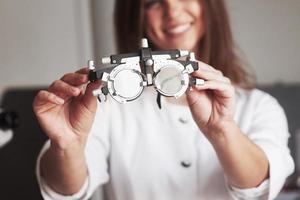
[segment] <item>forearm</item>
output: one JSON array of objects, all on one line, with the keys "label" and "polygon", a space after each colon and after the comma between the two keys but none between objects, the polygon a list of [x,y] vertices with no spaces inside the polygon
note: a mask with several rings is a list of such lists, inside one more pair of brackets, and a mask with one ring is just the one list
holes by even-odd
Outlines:
[{"label": "forearm", "polygon": [[247,137],[243,134],[238,126],[234,122],[228,124],[225,129],[224,129],[218,133],[211,134],[218,137],[209,138],[218,156],[224,171],[228,179],[229,183],[233,186],[240,188],[249,188],[257,186],[269,176],[269,166],[267,158],[262,150],[256,145]]},{"label": "forearm", "polygon": [[52,189],[61,194],[66,195],[70,195],[75,193],[79,191],[83,184],[87,176],[87,170],[84,153],[84,148],[78,146],[71,149],[66,150],[62,151],[52,145],[41,158],[41,165],[40,163],[41,174],[46,182]]}]

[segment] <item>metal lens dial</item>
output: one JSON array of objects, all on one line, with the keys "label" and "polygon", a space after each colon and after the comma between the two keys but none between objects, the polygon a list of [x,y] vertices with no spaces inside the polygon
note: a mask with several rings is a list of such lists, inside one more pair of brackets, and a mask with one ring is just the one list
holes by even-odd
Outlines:
[{"label": "metal lens dial", "polygon": [[127,99],[135,98],[139,94],[141,90],[141,86],[140,85],[142,81],[141,77],[136,73],[132,70],[130,70],[126,69],[128,70],[123,70],[119,72],[116,76],[114,81],[114,85],[113,85],[115,90],[118,95]]},{"label": "metal lens dial", "polygon": [[172,96],[180,91],[182,87],[181,81],[182,79],[181,70],[174,66],[170,65],[161,69],[157,75],[155,79],[156,80],[156,84],[159,88],[162,91],[166,94]]},{"label": "metal lens dial", "polygon": [[108,83],[108,88],[110,93],[113,98],[119,102],[123,102],[122,103],[136,99],[142,92],[143,91],[143,87],[142,85],[143,79],[139,71],[133,69],[123,68],[113,71],[110,75],[110,77]]},{"label": "metal lens dial", "polygon": [[186,90],[188,86],[188,80],[189,82],[188,74],[184,72],[184,66],[180,63],[176,61],[172,60],[164,60],[166,61],[161,61],[156,63],[156,67],[158,68],[157,72],[155,74],[154,80],[154,84],[156,88],[162,95],[176,98],[182,95]]}]

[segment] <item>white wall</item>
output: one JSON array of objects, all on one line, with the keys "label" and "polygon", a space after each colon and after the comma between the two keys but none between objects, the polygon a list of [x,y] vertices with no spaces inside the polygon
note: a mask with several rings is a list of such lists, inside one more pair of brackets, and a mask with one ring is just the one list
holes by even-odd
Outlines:
[{"label": "white wall", "polygon": [[54,80],[59,78],[64,73],[75,70],[86,63],[86,60],[92,57],[91,30],[89,12],[89,2],[78,0],[53,0],[49,1],[43,0],[0,0],[0,7],[0,87],[23,86],[47,85]]},{"label": "white wall", "polygon": [[231,14],[233,28],[237,42],[246,55],[248,60],[255,70],[258,78],[259,83],[275,83],[279,82],[286,83],[300,83],[300,0],[244,0],[227,0],[229,9]]},{"label": "white wall", "polygon": [[92,0],[91,3],[93,18],[94,37],[95,51],[96,60],[100,62],[100,58],[108,56],[112,54],[116,53],[116,51],[114,39],[114,31],[113,18],[114,0]]}]

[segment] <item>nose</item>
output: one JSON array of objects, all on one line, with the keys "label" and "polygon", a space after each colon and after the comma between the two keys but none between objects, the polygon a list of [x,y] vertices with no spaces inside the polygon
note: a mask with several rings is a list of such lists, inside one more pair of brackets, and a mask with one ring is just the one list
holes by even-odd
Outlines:
[{"label": "nose", "polygon": [[178,17],[182,11],[181,10],[182,6],[180,0],[165,0],[165,16],[169,19],[174,19]]}]

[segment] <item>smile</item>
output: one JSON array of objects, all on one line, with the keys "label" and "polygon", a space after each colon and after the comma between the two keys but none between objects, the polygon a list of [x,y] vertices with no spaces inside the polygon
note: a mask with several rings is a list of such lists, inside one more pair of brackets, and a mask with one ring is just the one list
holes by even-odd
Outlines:
[{"label": "smile", "polygon": [[191,28],[192,24],[193,23],[186,23],[182,24],[179,25],[175,26],[174,26],[170,28],[168,28],[164,31],[168,34],[173,34],[171,35],[177,34],[181,34],[186,32]]}]

